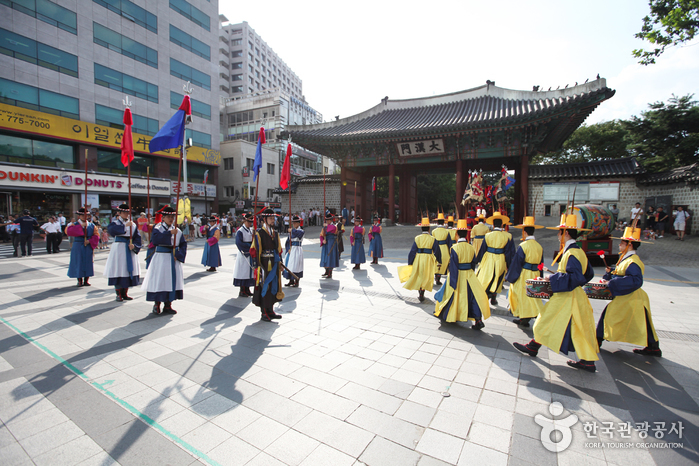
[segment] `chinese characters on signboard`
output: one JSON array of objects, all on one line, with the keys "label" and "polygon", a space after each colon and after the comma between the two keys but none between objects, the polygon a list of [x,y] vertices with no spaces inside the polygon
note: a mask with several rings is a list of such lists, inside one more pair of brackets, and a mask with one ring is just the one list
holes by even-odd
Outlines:
[{"label": "chinese characters on signboard", "polygon": [[400,156],[409,156],[430,155],[441,154],[445,153],[443,139],[432,139],[430,140],[426,140],[405,142],[397,143],[398,152]]}]

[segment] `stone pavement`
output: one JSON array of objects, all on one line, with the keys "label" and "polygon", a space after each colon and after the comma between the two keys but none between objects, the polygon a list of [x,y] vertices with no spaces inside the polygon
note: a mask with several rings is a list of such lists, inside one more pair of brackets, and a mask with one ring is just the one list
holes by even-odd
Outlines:
[{"label": "stone pavement", "polygon": [[[582,373],[566,366],[566,357],[543,349],[535,359],[519,354],[510,343],[531,339],[532,331],[514,326],[504,306],[504,293],[482,333],[470,330],[468,324],[442,325],[433,315],[434,301],[417,302],[417,293],[401,288],[395,267],[404,263],[415,227],[385,228],[386,259],[353,272],[346,255],[333,280],[320,280],[317,228],[308,228],[305,275],[299,289],[285,289],[286,299],[275,309],[285,317],[276,323],[259,322],[259,311],[246,299],[238,299],[231,282],[235,251],[232,240],[222,241],[223,268],[208,274],[200,264],[202,240],[191,244],[185,267],[185,300],[176,303],[176,316],[154,316],[140,289],[132,289],[133,302],[116,303],[102,275],[107,254],[97,253],[92,288],[77,288],[66,275],[68,254],[0,260],[0,464],[68,464],[179,465],[200,464],[303,465],[580,464],[696,464],[699,460],[699,323],[696,318],[699,268],[648,265],[644,288],[649,294],[664,356],[658,360],[632,354],[630,345],[604,342],[597,374]],[[571,446],[555,454],[542,445],[542,426],[559,428],[552,441],[567,440],[566,421],[573,422]],[[697,257],[695,242],[685,241],[686,257]],[[565,410],[560,414],[550,410],[552,402],[559,402]],[[597,318],[606,302],[592,301]],[[653,246],[643,245],[641,256]]]}]

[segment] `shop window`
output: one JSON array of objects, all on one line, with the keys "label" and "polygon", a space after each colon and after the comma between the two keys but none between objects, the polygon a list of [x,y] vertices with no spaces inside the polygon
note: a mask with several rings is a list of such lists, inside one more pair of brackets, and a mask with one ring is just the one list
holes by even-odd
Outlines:
[{"label": "shop window", "polygon": [[76,168],[75,157],[73,146],[69,145],[59,144],[5,135],[0,135],[0,161],[25,164],[51,167],[70,168]]},{"label": "shop window", "polygon": [[79,119],[79,100],[74,98],[24,84],[11,81],[0,78],[0,102],[7,104],[62,116],[75,119]]}]

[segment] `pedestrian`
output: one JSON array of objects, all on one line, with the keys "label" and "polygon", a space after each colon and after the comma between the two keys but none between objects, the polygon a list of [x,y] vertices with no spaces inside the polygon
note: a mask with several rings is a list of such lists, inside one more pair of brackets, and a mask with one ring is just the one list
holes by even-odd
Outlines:
[{"label": "pedestrian", "polygon": [[682,206],[678,206],[675,214],[675,218],[673,226],[677,235],[677,240],[684,241],[685,230],[686,228],[686,223],[690,216],[688,212],[684,210]]},{"label": "pedestrian", "polygon": [[408,266],[398,267],[399,278],[405,289],[418,291],[418,298],[420,302],[424,302],[424,295],[425,291],[432,291],[435,272],[442,260],[440,247],[435,239],[430,233],[430,221],[428,217],[422,217],[420,225],[422,233],[416,236],[408,257]]},{"label": "pedestrian", "polygon": [[365,228],[361,225],[362,219],[358,215],[354,220],[354,226],[350,235],[351,251],[351,263],[354,264],[353,270],[359,270],[361,264],[366,262],[364,248],[364,242]]},{"label": "pedestrian", "polygon": [[185,241],[189,242],[192,238],[190,236],[190,231],[189,227],[190,221],[188,217],[184,215],[183,222],[180,226],[180,228],[184,236]]},{"label": "pedestrian", "polygon": [[343,206],[342,210],[341,211],[341,215],[344,220],[344,224],[348,224],[349,222],[349,211],[346,206]]},{"label": "pedestrian", "polygon": [[444,212],[439,212],[437,216],[437,225],[432,232],[432,236],[435,238],[440,249],[442,260],[441,266],[436,270],[434,278],[436,285],[441,285],[441,276],[447,273],[448,259],[450,255],[449,250],[451,249],[452,243],[451,236],[448,230],[444,227],[445,221]]},{"label": "pedestrian", "polygon": [[271,208],[266,208],[260,213],[262,224],[255,233],[251,250],[251,256],[253,264],[257,271],[255,286],[253,294],[253,304],[260,308],[261,320],[270,322],[274,319],[281,319],[282,316],[274,312],[273,305],[282,300],[284,296],[281,283],[281,277],[282,267],[280,266],[282,250],[278,232],[274,230],[273,225],[277,216]]},{"label": "pedestrian", "polygon": [[202,223],[201,219],[200,214],[195,214],[193,219],[194,231],[194,237],[196,238],[200,238],[202,237],[202,233],[201,231],[202,227]]},{"label": "pedestrian", "polygon": [[19,225],[19,240],[21,249],[22,257],[28,256],[32,256],[32,249],[34,232],[34,228],[39,226],[38,222],[31,214],[29,210],[25,209],[22,216],[15,219],[15,223]]},{"label": "pedestrian", "polygon": [[653,237],[654,237],[655,227],[655,223],[656,215],[655,211],[654,206],[649,206],[647,211],[646,212],[646,229],[650,231],[651,232]]},{"label": "pedestrian", "polygon": [[321,277],[331,279],[332,277],[333,268],[338,267],[339,265],[339,253],[337,247],[337,227],[332,222],[333,216],[328,214],[325,218],[326,224],[321,231],[320,236],[321,253],[320,266],[324,268],[325,272]]},{"label": "pedestrian", "polygon": [[133,213],[128,204],[124,203],[117,208],[117,214],[105,230],[114,238],[105,266],[104,276],[108,278],[108,286],[115,286],[116,298],[117,303],[134,299],[128,295],[128,288],[140,285],[140,266],[137,254],[140,252],[143,244],[141,235],[138,226],[128,217]]},{"label": "pedestrian", "polygon": [[[228,219],[224,216],[220,218],[219,228],[221,229],[221,234],[225,235],[223,236],[228,236],[229,232],[228,231]],[[209,224],[210,226],[211,218],[211,217],[215,214],[211,214],[209,218]]]},{"label": "pedestrian", "polygon": [[85,208],[81,208],[76,211],[77,221],[66,228],[66,234],[73,238],[70,261],[68,271],[68,277],[77,279],[77,286],[91,286],[88,278],[94,275],[94,249],[97,248],[100,240],[96,225],[90,221],[90,215]]},{"label": "pedestrian", "polygon": [[669,219],[669,215],[664,211],[663,207],[658,206],[657,211],[657,216],[655,225],[656,229],[656,233],[658,238],[663,238],[664,234],[665,226],[666,223]]},{"label": "pedestrian", "polygon": [[19,237],[20,225],[15,223],[15,221],[17,216],[13,215],[9,215],[7,223],[2,224],[6,229],[6,231],[9,236],[13,246],[13,257],[18,257],[19,245]]},{"label": "pedestrian", "polygon": [[206,230],[206,241],[201,261],[201,265],[208,266],[207,272],[215,272],[217,268],[222,265],[219,244],[221,233],[218,223],[218,214],[212,213],[209,218],[209,224]]},{"label": "pedestrian", "polygon": [[[157,212],[162,215],[162,220],[153,227],[151,243],[156,247],[141,288],[146,290],[146,301],[154,303],[152,311],[155,315],[166,314],[178,314],[172,307],[172,302],[183,298],[184,281],[183,276],[183,264],[186,258],[187,248],[187,243],[181,230],[177,227],[176,222],[177,210],[167,205]],[[165,304],[161,311],[161,303]]]},{"label": "pedestrian", "polygon": [[237,254],[234,269],[234,278],[233,285],[240,288],[238,297],[252,297],[252,293],[249,288],[255,285],[254,274],[254,269],[252,265],[250,254],[250,248],[252,244],[254,232],[253,227],[254,217],[252,213],[243,213],[243,225],[236,231],[236,242]]},{"label": "pedestrian", "polygon": [[286,213],[288,214],[285,214],[283,219],[284,221],[284,228],[283,232],[286,233],[289,231],[289,217],[290,213]]},{"label": "pedestrian", "polygon": [[[285,250],[286,251],[285,264],[290,271],[284,270],[283,275],[289,282],[284,286],[299,287],[299,280],[303,277],[304,259],[302,243],[305,232],[300,228],[301,224],[301,218],[297,215],[292,216],[292,228],[286,241]],[[292,272],[296,277],[292,276],[288,271]]]},{"label": "pedestrian", "polygon": [[468,228],[468,219],[460,219],[457,223],[457,242],[450,249],[450,256],[448,274],[444,286],[435,294],[435,310],[434,315],[444,322],[452,323],[471,320],[473,324],[471,328],[475,330],[481,330],[485,325],[482,321],[490,317],[490,309],[487,295],[482,285],[475,275],[476,259],[475,249],[467,242]]},{"label": "pedestrian", "polygon": [[512,322],[523,327],[529,327],[531,318],[536,318],[543,308],[543,304],[541,299],[527,296],[526,289],[526,280],[543,276],[543,252],[543,248],[536,240],[534,234],[536,229],[540,229],[545,227],[535,224],[535,218],[531,216],[524,217],[523,224],[514,226],[514,228],[522,229],[522,240],[508,268],[505,280],[511,284],[507,295],[510,311],[515,318]]},{"label": "pedestrian", "polygon": [[515,249],[512,235],[508,232],[504,231],[503,227],[509,223],[509,217],[501,214],[499,211],[495,211],[492,216],[486,219],[486,223],[493,225],[493,231],[486,234],[477,255],[478,269],[476,273],[478,278],[488,294],[493,305],[497,305],[497,295],[502,291],[505,275],[515,253]]},{"label": "pedestrian", "polygon": [[601,348],[603,340],[624,342],[644,347],[634,349],[633,353],[659,357],[663,355],[659,347],[658,336],[653,324],[649,299],[647,294],[642,288],[645,267],[637,253],[641,243],[641,228],[627,227],[620,239],[619,250],[621,259],[615,269],[607,268],[602,282],[606,283],[613,297],[612,301],[606,306],[598,322],[596,333],[598,344]]},{"label": "pedestrian", "polygon": [[490,227],[485,222],[485,217],[484,213],[479,213],[474,220],[477,220],[478,222],[472,229],[470,233],[471,238],[471,242],[477,255],[479,253],[486,234],[490,232]]},{"label": "pedestrian", "polygon": [[640,203],[636,203],[635,205],[636,206],[631,209],[631,213],[630,222],[633,223],[636,218],[640,219],[643,214],[643,210]]},{"label": "pedestrian", "polygon": [[595,333],[595,326],[592,306],[582,287],[594,277],[594,272],[588,261],[584,251],[577,246],[577,239],[580,232],[592,230],[577,228],[577,215],[563,215],[561,225],[547,229],[558,230],[558,238],[564,246],[557,272],[543,279],[549,281],[553,294],[550,299],[544,306],[533,327],[534,337],[528,344],[513,343],[514,347],[520,351],[534,357],[538,354],[539,348],[543,345],[555,352],[567,353],[574,351],[580,359],[576,361],[571,360],[567,361],[568,366],[591,372],[596,372],[595,362],[598,358],[599,348]]},{"label": "pedestrian", "polygon": [[139,217],[137,220],[138,230],[139,230],[143,245],[149,243],[149,235],[150,237],[149,230],[150,232],[148,219],[145,212],[141,212]]},{"label": "pedestrian", "polygon": [[369,254],[372,258],[372,264],[378,264],[378,259],[383,257],[382,229],[381,224],[381,219],[376,215],[373,220],[373,224],[370,232],[368,236],[370,241],[369,250]]},{"label": "pedestrian", "polygon": [[49,254],[59,252],[58,245],[58,236],[61,230],[60,222],[55,217],[51,216],[48,221],[41,226],[40,229],[43,230],[46,235],[46,249]]}]

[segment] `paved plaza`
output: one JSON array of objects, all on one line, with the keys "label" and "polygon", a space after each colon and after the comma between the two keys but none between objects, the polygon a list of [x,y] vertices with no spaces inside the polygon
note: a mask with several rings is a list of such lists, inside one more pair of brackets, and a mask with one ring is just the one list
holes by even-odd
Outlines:
[{"label": "paved plaza", "polygon": [[[469,324],[442,324],[434,315],[433,292],[420,304],[416,292],[402,289],[395,268],[405,263],[416,227],[400,226],[385,228],[386,259],[353,272],[347,250],[331,280],[320,279],[318,227],[307,228],[305,270],[300,289],[285,288],[286,298],[274,308],[284,319],[271,323],[261,322],[259,310],[233,288],[234,240],[221,241],[223,267],[209,274],[200,263],[203,239],[190,244],[185,268],[185,300],[175,302],[176,316],[154,316],[142,290],[132,289],[133,302],[117,303],[103,273],[108,251],[96,251],[92,287],[79,287],[67,275],[69,253],[0,260],[0,465],[190,465],[421,465],[682,465],[699,463],[699,253],[699,239],[691,237],[683,243],[667,237],[638,251],[647,264],[644,288],[648,293],[664,357],[654,358],[632,354],[632,345],[604,342],[595,375],[567,367],[566,357],[543,348],[536,359],[520,354],[511,344],[530,340],[532,329],[521,329],[511,322],[504,292],[482,332],[472,331]],[[548,264],[554,242],[553,233],[541,231]],[[606,302],[592,300],[596,320]]]}]

